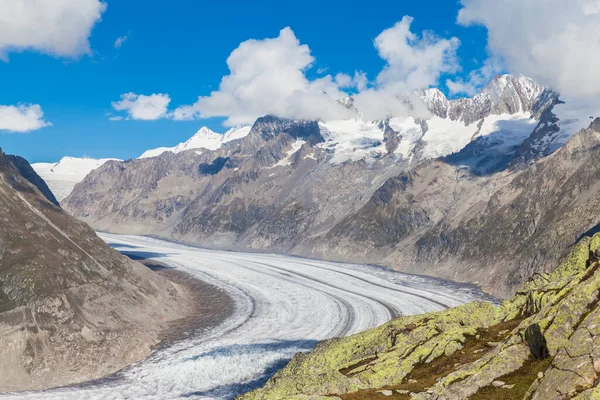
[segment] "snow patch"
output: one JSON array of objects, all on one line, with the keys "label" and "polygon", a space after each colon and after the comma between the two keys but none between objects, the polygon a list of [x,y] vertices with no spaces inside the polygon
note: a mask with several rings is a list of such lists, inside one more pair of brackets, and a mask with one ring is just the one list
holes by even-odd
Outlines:
[{"label": "snow patch", "polygon": [[490,115],[483,120],[466,126],[463,122],[435,117],[427,121],[428,130],[422,139],[426,143],[421,158],[430,159],[445,156],[459,151],[472,141],[479,137],[494,135],[493,139],[497,139],[509,146],[520,143],[532,133],[538,121],[530,117],[530,113],[521,112],[514,114]]},{"label": "snow patch", "polygon": [[306,141],[299,139],[292,144],[292,148],[286,153],[285,157],[272,166],[268,167],[269,168],[275,168],[281,166],[287,166],[292,164],[292,160],[291,159],[294,154],[306,143]]},{"label": "snow patch", "polygon": [[565,99],[563,104],[555,105],[553,112],[560,119],[559,123],[560,131],[557,136],[553,141],[551,147],[551,151],[554,151],[563,145],[576,133],[583,129],[588,128],[595,118],[600,117],[600,103],[598,99],[584,100]]}]

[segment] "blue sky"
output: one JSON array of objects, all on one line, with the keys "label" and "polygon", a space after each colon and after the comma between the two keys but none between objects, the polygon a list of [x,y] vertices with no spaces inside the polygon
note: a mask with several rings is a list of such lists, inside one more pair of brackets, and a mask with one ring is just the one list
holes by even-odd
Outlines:
[{"label": "blue sky", "polygon": [[[96,23],[89,38],[92,53],[73,60],[69,57],[56,57],[31,50],[10,53],[8,62],[0,62],[1,105],[24,103],[39,104],[51,126],[25,133],[3,133],[0,137],[0,144],[5,152],[23,155],[32,162],[55,161],[66,155],[78,156],[132,158],[149,148],[175,144],[188,138],[201,126],[206,125],[217,131],[223,131],[222,118],[188,121],[159,120],[155,121],[110,121],[106,114],[111,112],[111,102],[117,101],[122,93],[132,92],[141,94],[168,93],[172,99],[171,107],[193,103],[198,97],[218,88],[221,78],[228,73],[226,58],[242,42],[251,38],[261,39],[276,37],[282,28],[289,26],[302,44],[307,44],[316,60],[307,75],[318,76],[317,71],[327,69],[327,73],[364,71],[373,79],[385,64],[372,44],[377,35],[407,15],[415,18],[411,31],[416,32],[428,29],[443,37],[458,36],[462,43],[457,53],[464,71],[468,71],[485,58],[485,29],[459,26],[455,22],[460,4],[452,1],[370,1],[367,7],[363,1],[305,1],[298,3],[275,1],[209,1],[173,0],[168,3],[152,0],[108,1],[102,20]],[[115,40],[122,36],[128,36],[121,48],[115,48]]]}]

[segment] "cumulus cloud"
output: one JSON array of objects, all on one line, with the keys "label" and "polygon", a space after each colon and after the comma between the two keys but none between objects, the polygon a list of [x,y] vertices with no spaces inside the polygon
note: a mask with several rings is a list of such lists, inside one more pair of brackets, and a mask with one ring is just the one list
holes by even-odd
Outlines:
[{"label": "cumulus cloud", "polygon": [[385,60],[387,64],[377,77],[377,82],[379,86],[390,88],[398,92],[408,92],[429,87],[438,83],[441,73],[452,73],[457,71],[459,67],[456,55],[460,42],[457,38],[446,39],[438,37],[432,31],[426,31],[420,36],[410,31],[413,17],[406,16],[392,27],[383,31],[375,40],[375,46],[381,58]]},{"label": "cumulus cloud", "polygon": [[74,58],[91,53],[89,39],[93,26],[100,20],[107,4],[99,0],[1,0],[0,5],[0,57],[6,60],[8,53],[15,51],[33,50],[59,57],[69,57]]},{"label": "cumulus cloud", "polygon": [[208,96],[200,97],[195,104],[181,107],[175,110],[173,114],[175,119],[188,119],[221,116],[227,117],[226,125],[250,124],[258,117],[267,114],[273,114],[283,117],[316,119],[320,118],[343,117],[349,112],[332,100],[346,96],[330,75],[309,81],[304,72],[311,67],[314,61],[308,46],[300,43],[291,28],[283,28],[278,37],[261,40],[248,40],[240,44],[227,59],[230,74],[223,77],[218,91],[214,91]]},{"label": "cumulus cloud", "polygon": [[0,131],[11,132],[17,132],[22,133],[37,130],[52,124],[44,120],[44,114],[41,107],[36,104],[22,104],[17,106],[11,105],[0,105]]},{"label": "cumulus cloud", "polygon": [[488,48],[491,56],[501,59],[509,71],[526,75],[558,90],[565,95],[571,97],[586,97],[600,94],[600,75],[597,71],[597,66],[600,62],[600,1],[596,0],[505,0],[500,2],[493,0],[461,0],[462,7],[458,16],[458,23],[466,26],[475,25],[485,26],[488,31]]},{"label": "cumulus cloud", "polygon": [[[171,101],[170,95],[164,94],[140,95],[131,92],[121,95],[121,100],[116,102],[112,102],[113,109],[117,111],[124,111],[127,113],[128,119],[141,120],[157,120],[168,116],[168,107]],[[116,120],[115,117],[111,120]]]},{"label": "cumulus cloud", "polygon": [[341,88],[345,88],[347,89],[354,88],[359,91],[366,89],[369,82],[366,74],[362,71],[356,71],[353,77],[347,74],[343,73],[338,73],[335,77],[335,83]]},{"label": "cumulus cloud", "polygon": [[356,71],[353,75],[342,73],[310,79],[306,73],[313,65],[315,61],[308,46],[301,43],[289,27],[281,30],[278,37],[261,40],[248,40],[240,44],[227,59],[229,74],[222,78],[219,89],[206,96],[201,96],[194,104],[181,106],[168,113],[169,117],[176,120],[189,120],[212,117],[226,117],[225,125],[251,124],[261,115],[272,114],[282,117],[326,120],[350,118],[356,115],[335,101],[352,94],[355,99],[354,105],[358,108],[365,118],[374,119],[411,114],[425,110],[419,98],[412,94],[415,90],[427,88],[438,83],[442,74],[455,72],[458,68],[456,53],[459,43],[457,38],[442,39],[428,30],[419,35],[410,31],[413,19],[407,16],[392,27],[383,31],[374,41],[375,48],[386,63],[384,68],[372,83],[363,71]]},{"label": "cumulus cloud", "polygon": [[448,39],[439,37],[430,31],[424,31],[420,36],[409,30],[414,19],[407,15],[392,27],[385,30],[375,39],[374,44],[381,58],[387,63],[378,75],[374,86],[369,88],[363,87],[355,97],[354,104],[361,112],[366,119],[378,119],[393,116],[402,116],[411,115],[424,118],[429,116],[429,112],[419,97],[414,92],[437,84],[442,74],[456,72],[459,68],[456,52],[460,44],[459,40],[455,37]]}]

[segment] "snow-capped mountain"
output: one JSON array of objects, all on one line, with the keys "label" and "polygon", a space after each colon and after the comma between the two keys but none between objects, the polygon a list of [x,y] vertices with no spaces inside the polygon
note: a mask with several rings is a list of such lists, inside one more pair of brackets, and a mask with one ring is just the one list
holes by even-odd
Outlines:
[{"label": "snow-capped mountain", "polygon": [[[395,117],[385,121],[365,121],[359,118],[341,121],[324,121],[319,123],[325,142],[323,146],[332,154],[331,163],[336,164],[364,159],[369,163],[391,153],[406,160],[414,162],[446,156],[459,151],[473,141],[488,136],[493,139],[485,141],[489,147],[494,147],[494,152],[513,153],[524,140],[529,137],[539,122],[544,108],[552,105],[552,100],[558,98],[558,94],[527,78],[508,75],[497,76],[478,94],[471,98],[450,100],[437,88],[428,89],[420,93],[422,100],[431,112],[430,118]],[[354,101],[349,98],[339,102],[346,107],[351,108]],[[541,96],[547,92],[549,96]]]},{"label": "snow-capped mountain", "polygon": [[[370,164],[387,155],[392,154],[413,164],[426,160],[462,153],[452,159],[480,171],[487,172],[503,168],[515,158],[525,162],[550,154],[560,147],[574,134],[589,125],[590,116],[600,115],[600,108],[596,105],[586,106],[579,103],[559,101],[559,94],[526,77],[509,75],[498,75],[481,92],[471,98],[449,99],[437,88],[421,91],[420,97],[432,114],[428,118],[396,117],[383,121],[365,121],[359,118],[341,121],[323,121],[318,123],[326,143],[319,145],[329,150],[331,164],[362,160]],[[339,101],[344,106],[352,110],[352,97]]]},{"label": "snow-capped mountain", "polygon": [[499,75],[494,78],[481,92],[470,98],[463,98],[450,100],[437,88],[428,89],[422,92],[421,97],[433,114],[441,118],[447,118],[453,121],[460,121],[467,125],[478,121],[491,114],[499,115],[504,114],[512,114],[522,112],[531,112],[536,109],[536,105],[546,88],[542,85],[526,77],[509,75]]},{"label": "snow-capped mountain", "polygon": [[112,160],[119,161],[121,160],[108,158],[104,159],[81,158],[69,157],[63,157],[58,163],[35,163],[31,165],[38,175],[44,180],[59,202],[68,196],[72,191],[76,184],[82,181],[89,172],[98,168],[107,162]]},{"label": "snow-capped mountain", "polygon": [[221,147],[222,144],[245,137],[250,132],[251,126],[245,126],[233,128],[222,134],[217,133],[206,127],[202,127],[196,134],[186,141],[173,147],[164,147],[148,150],[139,157],[140,159],[154,157],[169,151],[176,154],[188,150],[197,149],[216,150]]},{"label": "snow-capped mountain", "polygon": [[[467,239],[442,241],[431,256],[426,243],[436,237],[436,223],[449,229],[481,214],[486,204],[508,204],[520,187],[520,170],[532,171],[570,138],[580,126],[589,126],[589,117],[598,115],[595,107],[584,107],[559,98],[558,94],[526,78],[508,75],[497,77],[473,98],[450,99],[434,88],[421,93],[431,115],[396,117],[378,121],[364,121],[357,112],[356,118],[339,121],[316,121],[287,119],[271,116],[259,117],[252,127],[238,135],[243,138],[223,146],[224,137],[205,129],[187,142],[168,150],[171,154],[128,162],[107,164],[89,175],[65,202],[65,208],[98,229],[131,234],[159,235],[208,247],[262,250],[362,262],[385,262],[389,265],[415,266],[412,272],[420,271],[417,261],[433,267],[447,251],[460,250]],[[455,267],[446,264],[431,270],[446,277]],[[516,184],[494,202],[490,202],[496,192],[511,182]],[[484,269],[477,279],[493,284]],[[353,102],[349,99],[340,105],[350,108]],[[527,210],[526,206],[514,205],[516,210]],[[494,241],[481,245],[482,252]],[[531,216],[533,229],[537,217]]]}]

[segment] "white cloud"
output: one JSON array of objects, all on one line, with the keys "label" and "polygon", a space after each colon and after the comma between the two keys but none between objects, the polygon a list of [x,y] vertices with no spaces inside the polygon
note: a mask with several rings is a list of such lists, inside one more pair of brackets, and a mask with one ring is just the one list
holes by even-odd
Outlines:
[{"label": "white cloud", "polygon": [[121,36],[116,39],[114,43],[114,47],[117,49],[121,48],[125,42],[129,39],[130,33],[127,34],[123,36]]},{"label": "white cloud", "polygon": [[377,84],[398,93],[405,93],[429,87],[437,84],[442,73],[453,73],[459,69],[456,52],[461,42],[455,37],[448,39],[440,38],[430,31],[425,31],[420,37],[409,30],[414,18],[406,16],[392,27],[383,31],[375,40],[375,45],[381,58],[385,60],[387,64],[377,77]]},{"label": "white cloud", "polygon": [[429,112],[419,97],[414,95],[415,91],[437,85],[442,74],[456,72],[459,68],[456,52],[461,42],[456,38],[447,39],[436,36],[433,32],[425,31],[420,37],[409,30],[414,18],[406,16],[392,27],[383,31],[374,41],[375,46],[381,58],[386,61],[385,68],[378,74],[374,88],[363,87],[355,97],[354,104],[362,113],[366,119],[378,119],[394,116],[402,116],[411,115],[424,118],[429,116]]},{"label": "white cloud", "polygon": [[91,53],[89,39],[93,26],[100,20],[107,4],[99,0],[1,0],[0,5],[0,58],[7,59],[9,52],[16,51],[33,50],[59,57],[75,57]]},{"label": "white cloud", "polygon": [[41,107],[36,104],[20,104],[22,105],[15,106],[11,105],[5,106],[0,105],[0,131],[15,132],[23,133],[39,129],[50,125],[52,124],[44,120],[44,114]]},{"label": "white cloud", "polygon": [[341,88],[355,88],[359,91],[366,89],[368,84],[368,79],[366,74],[362,71],[356,71],[354,77],[344,73],[338,73],[335,77],[335,83]]},{"label": "white cloud", "polygon": [[177,121],[188,121],[193,120],[199,117],[199,112],[195,106],[196,105],[187,105],[185,106],[181,106],[177,108],[170,114],[171,118]]},{"label": "white cloud", "polygon": [[300,43],[290,28],[284,28],[276,38],[260,40],[249,40],[242,43],[231,54],[227,60],[230,74],[222,78],[219,89],[208,96],[201,96],[196,103],[179,107],[171,115],[173,119],[182,120],[220,116],[227,117],[225,125],[251,124],[257,117],[267,114],[273,114],[281,117],[331,120],[351,117],[350,112],[334,101],[348,95],[345,90],[354,89],[356,106],[369,118],[382,118],[392,115],[405,115],[408,111],[407,100],[411,91],[428,87],[437,83],[442,73],[454,72],[457,68],[456,53],[459,42],[456,38],[446,39],[440,38],[427,31],[420,36],[410,31],[412,17],[405,17],[393,27],[382,32],[375,40],[374,44],[380,55],[387,62],[373,86],[369,88],[369,82],[365,72],[355,72],[354,76],[342,73],[335,76],[328,75],[312,80],[306,77],[306,71],[311,68],[315,61],[308,46]]},{"label": "white cloud", "polygon": [[218,91],[214,91],[208,96],[200,97],[194,105],[177,108],[172,115],[176,119],[186,119],[225,116],[227,125],[250,124],[258,117],[267,114],[274,114],[282,117],[316,119],[321,118],[339,118],[347,115],[348,111],[333,101],[345,96],[331,76],[327,75],[318,79],[309,80],[304,72],[313,65],[314,59],[308,46],[301,44],[289,27],[281,30],[278,37],[264,40],[248,40],[242,43],[228,57],[227,62],[230,72],[228,76],[223,77]]},{"label": "white cloud", "polygon": [[488,48],[491,56],[500,58],[509,71],[526,75],[571,97],[586,97],[600,94],[600,75],[597,67],[600,63],[600,0],[505,0],[500,2],[495,0],[461,0],[462,8],[459,13],[458,22],[464,25],[484,25],[488,31]]},{"label": "white cloud", "polygon": [[112,102],[112,107],[117,111],[126,111],[129,119],[142,120],[157,120],[168,116],[168,106],[172,99],[166,94],[138,95],[134,93],[121,94],[121,100],[117,102]]},{"label": "white cloud", "polygon": [[467,80],[460,78],[453,80],[449,79],[445,81],[451,95],[460,94],[465,94],[469,96],[472,96],[479,92],[483,87],[491,81],[493,77],[503,72],[503,68],[500,62],[494,58],[488,58],[485,62],[483,66],[470,72]]}]

